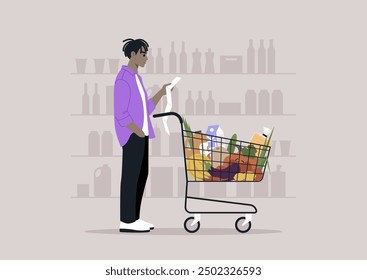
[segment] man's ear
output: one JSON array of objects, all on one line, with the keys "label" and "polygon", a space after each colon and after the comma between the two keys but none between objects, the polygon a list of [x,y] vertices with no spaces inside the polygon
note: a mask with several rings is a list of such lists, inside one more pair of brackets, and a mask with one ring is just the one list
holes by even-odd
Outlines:
[{"label": "man's ear", "polygon": [[135,56],[136,54],[133,50],[131,53],[131,57]]}]

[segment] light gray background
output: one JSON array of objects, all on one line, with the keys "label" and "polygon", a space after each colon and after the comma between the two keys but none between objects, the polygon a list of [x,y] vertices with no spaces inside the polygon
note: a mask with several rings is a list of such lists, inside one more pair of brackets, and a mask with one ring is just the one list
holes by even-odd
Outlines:
[{"label": "light gray background", "polygon": [[[1,1],[1,35],[1,121],[0,258],[5,259],[201,259],[366,259],[366,192],[364,179],[365,137],[366,69],[365,9],[363,1],[228,1],[224,2],[202,1],[175,2],[167,1],[71,1],[67,2],[35,1]],[[254,229],[242,236],[233,230],[233,219],[208,217],[211,225],[218,223],[215,229],[203,227],[196,235],[186,234],[181,225],[185,217],[182,200],[149,201],[142,206],[146,219],[155,223],[157,229],[150,234],[138,235],[119,235],[115,230],[118,225],[118,199],[87,200],[73,199],[76,183],[84,181],[85,175],[102,163],[70,158],[71,154],[81,152],[75,142],[86,144],[86,121],[69,116],[81,109],[80,102],[84,82],[94,83],[94,77],[79,78],[71,75],[75,68],[76,57],[95,58],[121,57],[122,38],[143,37],[151,44],[155,54],[157,46],[169,51],[171,41],[175,41],[177,48],[184,40],[189,59],[193,49],[197,47],[203,52],[210,47],[219,55],[244,54],[249,40],[273,39],[277,53],[277,71],[298,73],[294,76],[224,78],[214,94],[224,92],[230,82],[243,93],[249,88],[260,89],[265,82],[265,88],[285,90],[285,112],[296,113],[297,117],[287,119],[290,128],[285,139],[291,139],[297,147],[297,157],[293,162],[291,192],[297,198],[280,200],[258,199],[255,204],[262,211],[254,217]],[[193,91],[210,89],[209,84],[218,82],[217,78],[202,76],[191,79]],[[96,125],[102,129],[106,121],[95,118]],[[161,85],[174,77],[168,76],[156,82]],[[230,102],[237,102],[236,95],[232,94]],[[228,133],[236,130],[226,124]],[[263,119],[254,119],[262,126]]]}]

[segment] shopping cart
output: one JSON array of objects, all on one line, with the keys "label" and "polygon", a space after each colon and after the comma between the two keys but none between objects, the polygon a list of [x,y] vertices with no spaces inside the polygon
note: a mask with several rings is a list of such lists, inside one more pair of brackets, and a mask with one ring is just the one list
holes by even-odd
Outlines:
[{"label": "shopping cart", "polygon": [[[252,204],[247,203],[192,196],[189,195],[189,183],[196,182],[258,182],[263,179],[266,168],[271,147],[268,145],[262,145],[238,140],[234,137],[228,138],[202,133],[199,131],[192,132],[186,125],[184,130],[183,118],[177,113],[173,112],[154,114],[154,118],[170,116],[176,116],[179,120],[181,125],[183,150],[186,178],[185,203],[185,210],[194,216],[186,219],[184,223],[184,227],[186,231],[193,233],[199,230],[201,214],[238,214],[242,215],[235,221],[235,228],[242,233],[248,232],[251,228],[252,215],[257,213],[257,208]],[[188,200],[195,200],[218,203],[223,203],[236,205],[240,205],[241,211],[196,211],[187,209]]]}]

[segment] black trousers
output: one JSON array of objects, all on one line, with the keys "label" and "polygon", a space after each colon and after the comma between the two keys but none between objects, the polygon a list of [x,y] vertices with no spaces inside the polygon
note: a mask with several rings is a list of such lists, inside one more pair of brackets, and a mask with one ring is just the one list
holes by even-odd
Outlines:
[{"label": "black trousers", "polygon": [[148,141],[149,143],[148,136],[142,138],[133,133],[128,141],[123,147],[122,166],[121,186],[120,195],[120,221],[127,223],[134,222],[140,218],[140,208],[148,174],[148,156],[149,152]]}]

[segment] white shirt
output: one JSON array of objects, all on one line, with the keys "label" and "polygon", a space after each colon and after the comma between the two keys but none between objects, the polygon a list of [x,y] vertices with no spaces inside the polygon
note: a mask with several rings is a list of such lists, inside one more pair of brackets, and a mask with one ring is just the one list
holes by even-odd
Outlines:
[{"label": "white shirt", "polygon": [[149,134],[148,124],[148,120],[146,104],[145,92],[144,91],[140,81],[136,73],[135,76],[138,89],[139,90],[142,101],[143,107],[144,117],[142,130],[147,137]]}]

